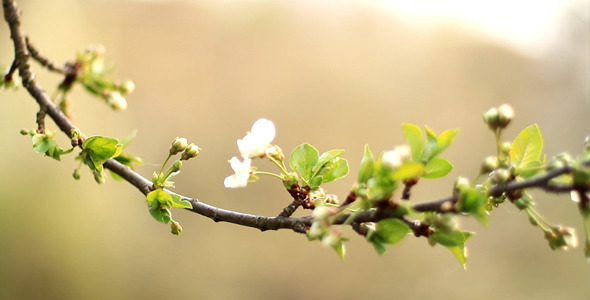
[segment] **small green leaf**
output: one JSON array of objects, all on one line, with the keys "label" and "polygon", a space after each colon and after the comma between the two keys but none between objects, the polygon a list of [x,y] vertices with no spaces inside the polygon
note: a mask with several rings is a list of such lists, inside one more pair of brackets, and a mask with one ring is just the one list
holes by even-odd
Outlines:
[{"label": "small green leaf", "polygon": [[466,269],[467,251],[467,249],[465,245],[460,245],[462,246],[448,246],[446,247],[458,260],[461,264],[464,269]]},{"label": "small green leaf", "polygon": [[421,159],[421,155],[423,150],[423,146],[424,140],[421,129],[417,125],[406,123],[402,124],[402,128],[404,135],[408,141],[410,148],[411,148],[412,158],[414,161],[418,161]]},{"label": "small green leaf", "polygon": [[312,175],[315,176],[321,169],[325,164],[332,160],[341,155],[346,151],[342,150],[331,150],[326,152],[325,152],[320,155],[317,162],[313,168]]},{"label": "small green leaf", "polygon": [[357,182],[360,183],[365,183],[374,175],[375,165],[374,158],[370,150],[368,145],[365,145],[365,148],[363,157],[360,164],[360,168]]},{"label": "small green leaf", "polygon": [[450,146],[453,141],[459,130],[458,129],[454,129],[452,130],[447,130],[440,134],[437,139],[437,144],[431,157],[435,157],[445,150]]},{"label": "small green leaf", "polygon": [[155,190],[150,192],[146,197],[146,201],[147,201],[149,206],[152,207],[158,207],[158,199],[159,189],[157,189]]},{"label": "small green leaf", "polygon": [[532,164],[540,159],[543,147],[543,141],[538,125],[534,124],[527,127],[519,133],[512,143],[510,151],[510,155],[511,161],[517,170],[529,167]]},{"label": "small green leaf", "polygon": [[317,189],[320,185],[321,186],[323,180],[323,176],[319,175],[312,178],[309,182],[309,187],[313,190]]},{"label": "small green leaf", "polygon": [[171,197],[173,202],[172,206],[178,208],[184,208],[191,209],[193,208],[192,204],[188,201],[184,200],[182,200],[182,197],[176,194],[170,194]]},{"label": "small green leaf", "polygon": [[473,233],[468,231],[463,231],[457,230],[448,232],[444,231],[438,230],[429,237],[432,241],[447,247],[458,246],[464,245],[470,237],[471,237]]},{"label": "small green leaf", "polygon": [[49,141],[48,140],[45,134],[43,134],[37,133],[32,136],[33,148],[36,153],[40,153],[41,154],[46,152],[50,147]]},{"label": "small green leaf", "polygon": [[342,239],[339,240],[339,241],[331,245],[335,252],[337,253],[341,260],[344,260],[345,258],[346,250]]},{"label": "small green leaf", "polygon": [[326,164],[324,166],[317,175],[323,177],[322,182],[325,183],[334,181],[343,177],[347,175],[349,171],[349,168],[347,160],[342,158],[337,157]]},{"label": "small green leaf", "polygon": [[434,156],[434,152],[438,142],[438,138],[436,134],[432,129],[427,126],[425,126],[426,135],[426,139],[427,143],[422,152],[421,158],[423,162],[427,162],[431,160]]},{"label": "small green leaf", "polygon": [[384,243],[391,244],[395,244],[399,242],[412,231],[408,224],[401,220],[396,218],[382,220],[376,223],[376,229],[375,233]]},{"label": "small green leaf", "polygon": [[394,171],[392,175],[392,179],[396,181],[420,177],[425,171],[425,167],[423,163],[413,162],[404,162],[398,169]]},{"label": "small green leaf", "polygon": [[442,177],[446,175],[453,169],[453,165],[447,160],[442,158],[435,157],[428,162],[425,167],[423,178],[427,178],[429,179]]},{"label": "small green leaf", "polygon": [[312,171],[317,162],[319,157],[319,153],[314,147],[307,143],[304,143],[295,148],[291,154],[289,161],[291,168],[301,174],[305,180],[309,181],[311,178]]},{"label": "small green leaf", "polygon": [[88,138],[83,142],[82,147],[84,150],[88,150],[93,160],[98,161],[105,161],[110,158],[118,156],[122,150],[122,146],[116,138],[113,138],[101,136],[93,136]]},{"label": "small green leaf", "polygon": [[150,213],[154,219],[164,224],[168,224],[170,222],[171,218],[171,213],[169,209],[162,209],[158,207],[151,207],[150,205],[149,209]]}]

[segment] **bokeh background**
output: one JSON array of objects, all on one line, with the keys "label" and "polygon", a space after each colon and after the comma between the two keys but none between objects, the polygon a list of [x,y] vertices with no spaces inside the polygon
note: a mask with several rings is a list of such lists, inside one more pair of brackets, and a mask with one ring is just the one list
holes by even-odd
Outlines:
[{"label": "bokeh background", "polygon": [[[548,157],[563,151],[581,153],[584,137],[590,133],[588,1],[558,1],[537,27],[533,21],[542,6],[528,0],[528,11],[511,11],[517,6],[499,1],[480,6],[496,24],[510,21],[505,32],[489,30],[473,14],[471,20],[406,11],[385,1],[270,1],[258,0],[212,1],[116,1],[21,1],[23,25],[33,42],[54,62],[65,63],[90,44],[104,44],[107,62],[116,65],[115,76],[133,79],[137,87],[125,112],[114,112],[78,87],[73,91],[75,122],[85,133],[123,137],[137,129],[137,138],[126,150],[142,157],[146,163],[136,169],[146,177],[160,166],[174,137],[184,136],[204,149],[198,158],[187,163],[176,181],[176,191],[219,207],[261,215],[275,215],[291,200],[275,179],[267,178],[238,191],[223,188],[223,179],[232,172],[226,161],[237,152],[236,139],[242,137],[256,119],[264,117],[274,120],[278,132],[275,142],[288,152],[302,142],[309,142],[322,151],[342,148],[351,165],[351,176],[326,186],[329,192],[344,196],[355,179],[365,143],[378,153],[403,142],[400,123],[426,124],[439,132],[451,128],[461,128],[455,143],[444,155],[456,165],[448,178],[421,182],[414,191],[414,202],[446,197],[456,176],[475,176],[483,157],[494,153],[493,135],[482,122],[481,114],[490,107],[510,102],[518,114],[504,136],[510,140],[524,127],[536,122],[543,132]],[[60,163],[32,152],[30,139],[17,134],[21,128],[33,128],[37,107],[24,90],[0,92],[0,208],[0,298],[5,299],[435,299],[590,299],[590,267],[579,248],[566,252],[551,252],[539,229],[529,225],[527,217],[508,204],[494,211],[489,228],[465,218],[461,225],[478,233],[470,240],[468,266],[466,272],[444,247],[430,247],[424,239],[407,238],[380,258],[366,241],[351,232],[346,261],[341,261],[333,251],[290,231],[266,232],[213,221],[179,209],[173,212],[185,229],[179,238],[149,216],[142,195],[126,183],[110,179],[100,187],[86,170],[78,182],[70,177],[77,164],[70,154]],[[537,207],[552,221],[582,230],[578,211],[566,195],[550,195],[536,191]],[[9,65],[13,57],[7,26],[0,26],[0,63]],[[36,66],[37,78],[50,94],[60,78]],[[267,162],[255,161],[261,169],[272,170]],[[65,148],[69,140],[59,137]]]}]

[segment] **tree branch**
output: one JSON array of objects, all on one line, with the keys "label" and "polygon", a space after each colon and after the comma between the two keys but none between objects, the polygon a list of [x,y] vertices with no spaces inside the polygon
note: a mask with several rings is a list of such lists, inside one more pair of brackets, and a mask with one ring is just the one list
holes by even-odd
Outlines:
[{"label": "tree branch", "polygon": [[[30,43],[20,25],[20,13],[14,0],[3,0],[4,17],[9,26],[14,46],[15,58],[12,69],[18,68],[23,85],[40,107],[38,119],[48,115],[65,134],[70,137],[75,126],[71,121],[53,102],[47,94],[35,80],[35,75],[30,64],[30,58],[33,57],[45,67],[60,73],[68,73],[40,55],[39,51]],[[218,222],[226,222],[256,228],[262,231],[284,229],[290,229],[296,232],[305,233],[314,220],[311,216],[295,218],[289,216],[301,203],[295,203],[285,212],[273,217],[267,217],[247,214],[215,207],[186,196],[181,196],[183,200],[190,202],[194,208],[189,210]],[[550,171],[522,182],[513,182],[493,186],[490,191],[490,196],[499,196],[505,193],[531,187],[539,187],[547,191],[560,193],[572,191],[574,187],[570,185],[550,184],[550,180],[561,175],[572,172],[571,166],[564,167]],[[153,183],[130,168],[110,158],[104,163],[104,167],[119,175],[145,195],[151,191]],[[400,218],[391,207],[380,210],[370,210],[357,213],[353,220],[348,220],[350,215],[341,215],[333,224],[352,224],[356,231],[362,234],[360,224],[364,222],[374,222],[388,218]],[[442,212],[449,212],[449,208],[458,200],[455,195],[435,201],[418,203],[413,206],[416,211],[423,212],[431,211]],[[403,198],[409,200],[411,184],[406,184]],[[352,192],[344,203],[352,203],[357,196]],[[420,230],[425,229],[416,227],[412,229],[418,235]],[[305,200],[304,196],[296,196],[295,200]],[[590,166],[590,161],[585,161],[584,166]]]}]

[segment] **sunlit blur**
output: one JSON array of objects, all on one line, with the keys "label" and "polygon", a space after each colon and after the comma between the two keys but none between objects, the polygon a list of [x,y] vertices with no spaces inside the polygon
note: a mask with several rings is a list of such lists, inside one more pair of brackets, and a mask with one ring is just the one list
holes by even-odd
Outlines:
[{"label": "sunlit blur", "polygon": [[[100,134],[122,138],[137,129],[137,137],[126,150],[147,162],[136,170],[149,178],[165,159],[170,144],[178,135],[203,148],[199,156],[183,165],[182,173],[175,178],[176,191],[218,207],[267,216],[277,215],[291,200],[278,180],[266,177],[241,189],[225,189],[223,182],[233,171],[227,160],[240,154],[236,140],[242,138],[258,118],[273,120],[276,130],[275,142],[287,153],[302,142],[309,142],[321,151],[344,148],[352,169],[350,176],[324,187],[343,199],[354,182],[365,144],[377,154],[404,143],[400,123],[426,124],[438,132],[459,127],[456,141],[443,156],[456,165],[447,179],[419,182],[412,194],[412,201],[428,201],[448,196],[456,176],[475,177],[483,158],[494,153],[494,139],[482,120],[482,112],[493,106],[511,102],[517,115],[503,137],[511,140],[522,128],[537,122],[545,139],[545,151],[549,157],[563,151],[581,153],[584,137],[590,133],[590,77],[588,3],[584,1],[351,1],[271,0],[175,1],[113,1],[20,1],[24,30],[45,55],[61,65],[91,44],[102,43],[106,49],[105,62],[115,66],[115,76],[134,80],[136,88],[128,97],[127,111],[115,112],[77,86],[72,93],[74,122],[86,135]],[[464,218],[461,226],[477,232],[469,243],[469,257],[466,272],[447,250],[410,236],[381,256],[351,230],[346,230],[348,255],[343,263],[331,250],[290,231],[266,232],[213,221],[185,211],[173,210],[174,218],[184,226],[181,237],[170,235],[170,228],[151,219],[143,196],[126,183],[108,178],[106,184],[98,186],[87,169],[78,182],[71,175],[78,162],[70,155],[57,162],[33,152],[30,139],[17,134],[21,128],[34,129],[37,107],[23,89],[0,92],[0,169],[3,173],[0,182],[0,299],[395,299],[588,299],[590,271],[580,248],[561,253],[551,251],[540,230],[530,225],[526,216],[507,204],[493,213],[489,228]],[[567,195],[551,195],[535,191],[537,206],[551,221],[582,230],[578,213]],[[7,25],[0,26],[0,65],[9,66],[13,56]],[[61,78],[34,65],[38,80],[51,95]],[[258,169],[275,171],[270,163],[253,160]],[[69,142],[63,135],[58,141],[65,147]]]}]

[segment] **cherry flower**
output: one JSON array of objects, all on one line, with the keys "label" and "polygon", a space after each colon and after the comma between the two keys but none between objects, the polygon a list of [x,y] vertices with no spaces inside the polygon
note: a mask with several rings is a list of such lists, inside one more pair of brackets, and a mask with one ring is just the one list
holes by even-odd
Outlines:
[{"label": "cherry flower", "polygon": [[250,176],[251,167],[251,159],[246,157],[244,159],[241,163],[237,157],[234,156],[230,161],[230,165],[234,171],[235,174],[229,176],[225,178],[224,182],[225,188],[239,188],[246,187]]},{"label": "cherry flower", "polygon": [[266,148],[272,147],[270,144],[275,136],[275,128],[273,122],[269,120],[265,119],[259,119],[254,123],[250,132],[242,139],[237,140],[238,147],[241,154],[244,158],[252,158],[264,156]]}]

